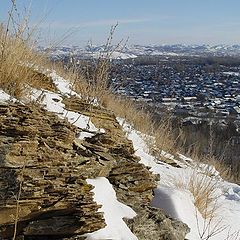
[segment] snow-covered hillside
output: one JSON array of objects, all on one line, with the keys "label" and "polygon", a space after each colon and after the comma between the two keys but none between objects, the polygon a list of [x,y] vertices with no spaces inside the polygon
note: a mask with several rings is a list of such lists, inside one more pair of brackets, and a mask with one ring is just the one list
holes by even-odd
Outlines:
[{"label": "snow-covered hillside", "polygon": [[[135,45],[120,47],[116,48],[115,45],[108,49],[112,53],[110,57],[113,59],[121,59],[134,58],[138,56],[155,56],[159,55],[174,56],[240,56],[240,45],[217,45],[213,46],[207,45],[187,45],[177,44],[175,45]],[[89,45],[83,48],[76,46],[66,46],[51,48],[52,49],[42,47],[38,49],[41,51],[46,51],[51,54],[54,59],[60,59],[66,56],[76,56],[80,58],[97,58],[101,55],[102,57],[107,52],[104,45],[98,46],[89,46]]]},{"label": "snow-covered hillside", "polygon": [[[162,156],[167,157],[175,161],[180,167],[174,167],[161,161],[161,159],[156,160],[149,152],[148,148],[145,142],[146,136],[135,130],[122,119],[119,119],[129,139],[132,140],[136,152],[135,154],[141,158],[141,163],[149,167],[151,172],[152,171],[162,177],[155,191],[155,196],[153,200],[152,205],[159,208],[163,208],[171,217],[176,218],[187,224],[191,228],[190,232],[187,236],[187,239],[192,240],[200,240],[205,239],[220,240],[230,239],[235,240],[240,239],[240,186],[223,180],[215,168],[210,165],[196,163],[191,159],[179,154],[179,160],[177,160],[171,155],[163,152]],[[196,190],[206,194],[207,192],[202,189],[207,185],[209,186],[212,192],[209,196],[209,198],[215,198],[211,206],[205,206],[211,208],[212,214],[208,220],[204,218],[195,205],[195,199],[188,185],[190,181],[194,181],[193,186],[197,188]]]},{"label": "snow-covered hillside", "polygon": [[[152,205],[159,208],[163,208],[171,217],[176,218],[187,224],[190,228],[190,232],[186,238],[190,240],[197,240],[210,239],[214,240],[235,239],[240,239],[240,186],[223,180],[215,169],[210,166],[201,164],[197,165],[193,160],[180,155],[178,160],[166,153],[162,153],[163,157],[171,158],[181,167],[175,167],[161,161],[161,159],[156,160],[149,152],[147,145],[142,134],[134,129],[122,119],[118,119],[123,128],[126,132],[127,137],[132,140],[136,155],[140,157],[143,164],[149,167],[152,172],[160,175],[160,180],[158,186],[155,190],[155,196]],[[107,226],[103,229],[97,231],[86,235],[87,239],[96,240],[104,239],[125,240],[136,240],[137,238],[131,231],[123,220],[123,218],[132,218],[137,215],[129,206],[125,205],[117,200],[115,192],[110,182],[104,177],[86,180],[95,187],[93,190],[95,201],[102,206],[99,211],[103,212]],[[83,139],[98,133],[104,134],[105,130],[95,127],[90,118],[73,111],[66,110],[62,100],[63,96],[79,95],[70,89],[70,83],[53,72],[50,74],[60,93],[55,93],[48,91],[32,90],[31,100],[37,100],[44,106],[46,110],[56,113],[61,118],[66,118],[69,122],[82,129],[87,129],[86,133],[80,134],[79,138]],[[195,201],[192,193],[187,187],[187,183],[193,176],[197,182],[203,179],[207,179],[206,183],[213,184],[216,201],[217,210],[214,215],[210,220],[205,220],[202,215],[195,206]],[[8,94],[0,89],[0,102],[7,102],[13,100]]]}]

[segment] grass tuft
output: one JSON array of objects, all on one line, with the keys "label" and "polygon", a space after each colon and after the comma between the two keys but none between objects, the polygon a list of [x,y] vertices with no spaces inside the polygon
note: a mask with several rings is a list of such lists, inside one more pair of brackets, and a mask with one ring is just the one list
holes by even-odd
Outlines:
[{"label": "grass tuft", "polygon": [[[28,26],[28,16],[24,15],[21,23],[15,20],[20,18],[17,9],[16,1],[12,1],[12,6],[9,12],[8,20],[6,24],[0,23],[0,88],[9,94],[19,99],[24,96],[30,91],[31,87],[40,88],[42,87],[49,88],[51,84],[49,79],[42,74],[38,73],[35,69],[43,64],[46,60],[45,55],[36,53],[35,49],[36,49],[34,40],[32,42],[33,30],[31,33]],[[14,18],[16,14],[18,17]]]}]

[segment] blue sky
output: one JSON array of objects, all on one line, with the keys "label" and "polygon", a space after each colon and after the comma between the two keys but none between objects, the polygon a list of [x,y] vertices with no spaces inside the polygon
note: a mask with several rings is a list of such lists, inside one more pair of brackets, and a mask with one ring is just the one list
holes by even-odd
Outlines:
[{"label": "blue sky", "polygon": [[[38,33],[38,38],[42,44],[61,41],[61,44],[71,44],[83,46],[90,40],[95,44],[101,44],[105,42],[111,25],[119,23],[115,36],[115,40],[125,39],[129,37],[129,42],[139,44],[173,44],[177,43],[194,44],[236,44],[240,43],[240,0],[31,0],[17,0],[19,10],[29,6],[31,1],[31,24],[37,24],[39,28]],[[10,0],[1,0],[0,17],[0,21],[6,21]]]}]

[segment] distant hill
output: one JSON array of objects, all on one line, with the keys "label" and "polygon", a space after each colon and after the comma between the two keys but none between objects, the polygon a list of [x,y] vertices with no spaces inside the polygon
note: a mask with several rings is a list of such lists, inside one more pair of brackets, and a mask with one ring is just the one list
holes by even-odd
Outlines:
[{"label": "distant hill", "polygon": [[[108,50],[112,52],[111,57],[113,59],[121,59],[134,58],[139,56],[150,55],[154,56],[155,55],[184,56],[240,56],[240,45],[216,45],[212,46],[208,45],[190,45],[176,44],[174,45],[138,45],[126,46],[122,48],[117,48],[113,46]],[[80,56],[83,58],[96,58],[100,56],[106,56],[108,51],[107,51],[104,45],[96,46],[92,46],[88,45],[83,48],[76,46],[64,46],[51,48],[39,47],[39,50],[45,52],[50,52],[53,58],[61,58],[65,56],[74,55]]]}]

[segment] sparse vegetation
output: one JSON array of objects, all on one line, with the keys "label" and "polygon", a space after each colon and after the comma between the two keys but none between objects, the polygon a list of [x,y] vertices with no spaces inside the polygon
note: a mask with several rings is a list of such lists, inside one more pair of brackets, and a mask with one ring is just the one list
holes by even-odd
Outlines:
[{"label": "sparse vegetation", "polygon": [[54,90],[54,87],[50,78],[38,70],[39,67],[44,67],[49,66],[49,62],[44,53],[38,53],[36,49],[37,45],[34,39],[35,28],[29,28],[29,12],[21,13],[18,12],[16,0],[11,0],[11,7],[8,14],[7,24],[1,23],[0,26],[0,87],[9,94],[19,99],[27,96],[33,87],[38,89],[43,88],[49,90]]},{"label": "sparse vegetation", "polygon": [[[180,175],[176,178],[172,178],[171,184],[172,184],[179,189],[185,191],[189,191],[192,195],[194,203],[196,210],[195,215],[196,219],[199,238],[203,240],[208,240],[223,233],[227,233],[227,237],[223,240],[234,240],[238,239],[239,235],[239,231],[232,231],[227,224],[224,224],[222,219],[219,214],[223,206],[219,204],[218,199],[220,196],[218,192],[218,186],[219,180],[212,177],[212,169],[206,168],[208,167],[202,168],[200,166],[196,165],[188,176],[182,176]],[[199,217],[199,213],[202,215],[203,220]]]},{"label": "sparse vegetation", "polygon": [[188,190],[192,195],[194,199],[194,204],[205,220],[206,219],[214,218],[219,207],[217,203],[217,201],[219,196],[217,193],[217,189],[218,181],[214,178],[210,177],[212,174],[210,170],[206,168],[205,167],[204,171],[199,171],[199,166],[194,167],[196,168],[192,168],[191,173],[187,176],[180,176],[176,178],[172,178],[172,184],[178,188],[179,189],[184,190]]},{"label": "sparse vegetation", "polygon": [[[174,136],[170,119],[171,115],[157,121],[153,119],[152,114],[139,104],[136,104],[132,99],[114,94],[111,88],[108,77],[111,63],[111,54],[117,48],[121,48],[120,43],[113,49],[112,44],[113,36],[117,26],[116,24],[111,29],[103,52],[93,62],[94,64],[86,64],[84,74],[74,59],[71,59],[71,65],[67,66],[60,64],[53,63],[50,67],[72,82],[72,88],[81,94],[82,98],[89,102],[97,99],[100,104],[114,112],[116,116],[124,118],[129,123],[136,129],[145,134],[153,137],[154,141],[147,141],[151,152],[159,158],[161,150],[175,154],[183,149],[177,146],[178,138],[183,138],[181,131],[178,137]],[[10,12],[7,26],[1,25],[0,30],[1,55],[0,74],[0,87],[14,97],[20,98],[30,91],[31,87],[48,89],[52,90],[51,80],[44,75],[33,70],[40,66],[49,66],[47,58],[35,52],[35,46],[31,38],[31,32],[29,32],[27,17],[22,23],[13,22],[14,14],[17,10],[15,1],[12,1],[12,8]],[[215,158],[211,158],[212,161],[224,176],[229,177],[233,175],[223,162]],[[189,155],[194,159],[205,159],[196,151]],[[11,31],[12,27],[16,31]]]},{"label": "sparse vegetation", "polygon": [[[108,77],[111,61],[111,44],[116,26],[111,28],[104,52],[91,66],[87,66],[86,71],[83,75],[78,65],[72,58],[72,65],[67,67],[60,65],[53,65],[54,68],[72,82],[72,89],[80,93],[81,97],[88,102],[92,103],[96,101],[101,105],[112,111],[117,116],[123,118],[137,130],[141,132],[147,136],[151,136],[151,140],[148,139],[147,143],[151,152],[160,160],[162,150],[169,153],[174,154],[181,152],[181,148],[177,145],[178,137],[174,137],[170,116],[157,121],[153,117],[151,113],[129,98],[114,94],[109,83]],[[2,25],[0,27],[0,87],[9,94],[19,99],[25,96],[30,91],[32,87],[53,90],[51,80],[43,74],[36,71],[39,66],[46,66],[49,61],[42,55],[36,53],[34,44],[31,40],[31,33],[28,33],[27,21],[25,19],[23,24],[17,24],[14,20],[14,11],[17,11],[15,1],[12,1],[12,8],[9,14],[9,18],[6,26]],[[210,239],[204,237],[218,209],[216,187],[217,182],[211,178],[211,172],[198,173],[194,169],[192,175],[187,179],[183,179],[179,178],[174,180],[174,185],[181,189],[187,189],[192,193],[196,207],[203,217],[207,222],[207,227],[202,234],[202,239]],[[214,165],[219,172],[228,179],[233,175],[230,169],[221,161],[217,159],[211,154],[207,156],[202,156],[195,148],[195,151],[191,150],[188,154],[192,159]],[[20,189],[17,198],[17,210],[15,220],[14,239],[16,238],[19,210],[19,201],[21,193],[22,182],[20,182]],[[11,31],[11,24],[14,24],[14,31]],[[183,137],[180,130],[179,138]],[[214,233],[219,231],[218,227]],[[208,232],[208,236],[211,236]]]},{"label": "sparse vegetation", "polygon": [[19,30],[15,33],[10,32],[9,26],[6,27],[1,24],[0,29],[0,87],[8,93],[13,96],[19,98],[25,95],[29,90],[31,86],[36,88],[45,87],[44,85],[43,76],[32,69],[42,64],[40,64],[43,60],[43,56],[38,54],[34,52],[34,46],[30,39],[30,35],[24,38],[24,34],[25,28],[22,29],[21,25],[19,26]]}]

